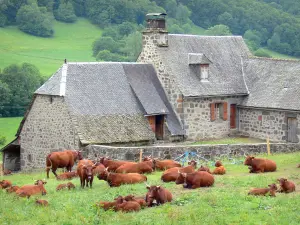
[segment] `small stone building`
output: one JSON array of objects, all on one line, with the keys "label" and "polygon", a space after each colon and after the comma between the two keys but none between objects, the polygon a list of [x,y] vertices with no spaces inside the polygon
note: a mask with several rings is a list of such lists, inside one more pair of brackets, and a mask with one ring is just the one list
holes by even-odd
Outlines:
[{"label": "small stone building", "polygon": [[203,36],[175,34],[169,34],[166,28],[164,14],[149,14],[147,21],[147,27],[143,34],[143,49],[136,63],[66,63],[41,87],[35,92],[32,102],[19,128],[16,140],[4,148],[4,167],[11,169],[27,169],[45,167],[45,157],[49,152],[65,149],[80,149],[92,144],[111,145],[139,145],[152,143],[157,140],[177,141],[185,139],[195,141],[205,139],[221,138],[233,133],[241,133],[251,137],[265,139],[268,135],[271,141],[299,143],[300,133],[300,61],[260,58],[252,56],[241,36]]}]

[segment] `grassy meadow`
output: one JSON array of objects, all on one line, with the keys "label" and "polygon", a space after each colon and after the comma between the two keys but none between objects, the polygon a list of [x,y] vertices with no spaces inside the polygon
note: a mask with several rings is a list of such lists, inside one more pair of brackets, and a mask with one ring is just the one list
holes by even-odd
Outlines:
[{"label": "grassy meadow", "polygon": [[69,61],[96,61],[92,56],[92,44],[94,40],[100,37],[102,32],[100,28],[92,24],[86,19],[79,18],[77,22],[72,24],[55,21],[54,24],[54,30],[55,32],[53,37],[49,38],[38,37],[27,34],[21,31],[15,26],[11,26],[3,28],[0,28],[0,67],[2,69],[11,64],[20,64],[24,62],[31,63],[38,67],[43,76],[48,77],[51,75],[62,65],[65,58]]},{"label": "grassy meadow", "polygon": [[0,149],[6,144],[13,140],[15,137],[16,132],[17,134],[17,130],[22,119],[22,117],[7,117],[5,118],[0,118],[0,136],[4,136],[6,138],[6,142],[4,145],[0,145]]},{"label": "grassy meadow", "polygon": [[[158,207],[147,208],[135,213],[125,213],[109,211],[105,211],[96,207],[94,203],[104,200],[110,201],[119,195],[135,194],[137,196],[144,196],[146,192],[145,184],[124,185],[117,188],[110,188],[105,181],[100,181],[95,177],[93,189],[81,189],[79,179],[71,181],[76,185],[76,190],[56,192],[55,189],[57,185],[64,182],[55,180],[52,173],[45,187],[48,193],[46,196],[37,196],[29,199],[19,198],[12,194],[7,194],[5,190],[0,191],[1,202],[0,207],[0,224],[79,224],[162,224],[166,225],[171,224],[269,224],[300,224],[300,218],[300,178],[299,169],[295,167],[300,161],[300,152],[289,154],[281,154],[269,156],[262,156],[275,160],[278,166],[278,172],[259,174],[249,174],[247,167],[241,164],[234,164],[224,161],[224,165],[227,169],[227,174],[223,176],[215,176],[215,183],[213,187],[193,190],[186,190],[174,183],[164,183],[160,181],[161,172],[156,172],[148,176],[148,184],[153,185],[162,185],[170,190],[173,194],[174,201]],[[256,187],[265,187],[269,184],[276,182],[276,178],[286,177],[297,184],[296,192],[288,194],[278,193],[276,198],[247,196],[249,189]],[[4,178],[12,181],[14,185],[32,184],[35,179],[45,178],[45,171],[32,173],[20,173]],[[45,199],[49,202],[49,206],[44,208],[33,204],[36,198]]]}]

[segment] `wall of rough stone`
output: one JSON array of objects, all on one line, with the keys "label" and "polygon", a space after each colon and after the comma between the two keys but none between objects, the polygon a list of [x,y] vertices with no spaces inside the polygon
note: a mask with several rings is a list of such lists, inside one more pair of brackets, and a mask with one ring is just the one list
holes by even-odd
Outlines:
[{"label": "wall of rough stone", "polygon": [[[83,151],[84,156],[91,159],[94,159],[96,154],[100,156],[105,156],[120,160],[129,160],[138,161],[140,154],[140,150],[143,150],[143,156],[147,156],[151,155],[156,158],[163,159],[176,159],[187,151],[196,153],[200,156],[208,160],[212,160],[225,158],[232,157],[243,157],[248,154],[255,155],[265,153],[267,153],[267,147],[265,143],[261,144],[245,144],[223,145],[210,145],[174,146],[159,146],[137,147],[116,147],[96,145],[90,145],[84,148]],[[293,152],[300,151],[300,144],[288,143],[273,143],[270,145],[271,153],[288,153]]]},{"label": "wall of rough stone", "polygon": [[[197,140],[217,138],[227,137],[230,131],[230,104],[238,104],[242,101],[242,97],[232,97],[207,98],[185,98],[183,102],[184,120],[185,124],[184,125],[187,132],[188,139],[193,140]],[[219,119],[214,120],[216,121],[211,121],[211,115],[210,110],[211,112],[210,103],[222,103],[227,101],[227,113],[228,115],[227,120]],[[236,124],[238,121],[238,112],[236,112]]]},{"label": "wall of rough stone", "polygon": [[246,132],[252,137],[265,139],[268,135],[271,141],[287,141],[287,123],[288,117],[296,117],[298,121],[298,132],[297,130],[298,141],[300,138],[300,114],[280,111],[262,110],[257,109],[253,109],[239,108],[239,130]]},{"label": "wall of rough stone", "polygon": [[27,117],[21,132],[20,134],[21,156],[21,170],[28,170],[36,168],[45,168],[45,158],[48,153],[55,151],[60,151],[66,149],[79,149],[79,144],[78,137],[76,137],[74,129],[63,97],[58,97],[42,95],[37,95],[30,111]]}]

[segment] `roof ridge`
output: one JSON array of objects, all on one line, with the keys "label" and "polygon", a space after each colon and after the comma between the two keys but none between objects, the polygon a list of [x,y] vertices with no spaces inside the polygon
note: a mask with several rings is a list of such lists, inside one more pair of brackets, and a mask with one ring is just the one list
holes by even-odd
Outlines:
[{"label": "roof ridge", "polygon": [[243,38],[242,37],[241,35],[228,35],[224,36],[218,35],[220,36],[203,35],[186,34],[169,34],[167,35],[176,36],[182,36],[189,37],[187,36],[196,37],[203,37],[208,38],[206,37],[213,38],[234,38],[239,37]]},{"label": "roof ridge", "polygon": [[300,59],[290,59],[274,58],[262,57],[252,56],[247,57],[250,59],[256,59],[272,61],[284,61],[289,62],[287,61],[294,62],[300,62]]}]

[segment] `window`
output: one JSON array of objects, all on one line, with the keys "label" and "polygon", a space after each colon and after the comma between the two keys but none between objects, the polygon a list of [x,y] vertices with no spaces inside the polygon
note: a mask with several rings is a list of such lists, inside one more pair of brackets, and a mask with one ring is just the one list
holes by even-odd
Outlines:
[{"label": "window", "polygon": [[215,103],[211,103],[211,121],[219,120],[221,119],[225,121],[227,120],[227,104],[228,106],[227,102],[219,102]]},{"label": "window", "polygon": [[209,65],[207,64],[202,64],[200,65],[201,81],[208,82],[209,74]]},{"label": "window", "polygon": [[215,106],[215,118],[218,119],[223,119],[223,103],[216,103]]}]

